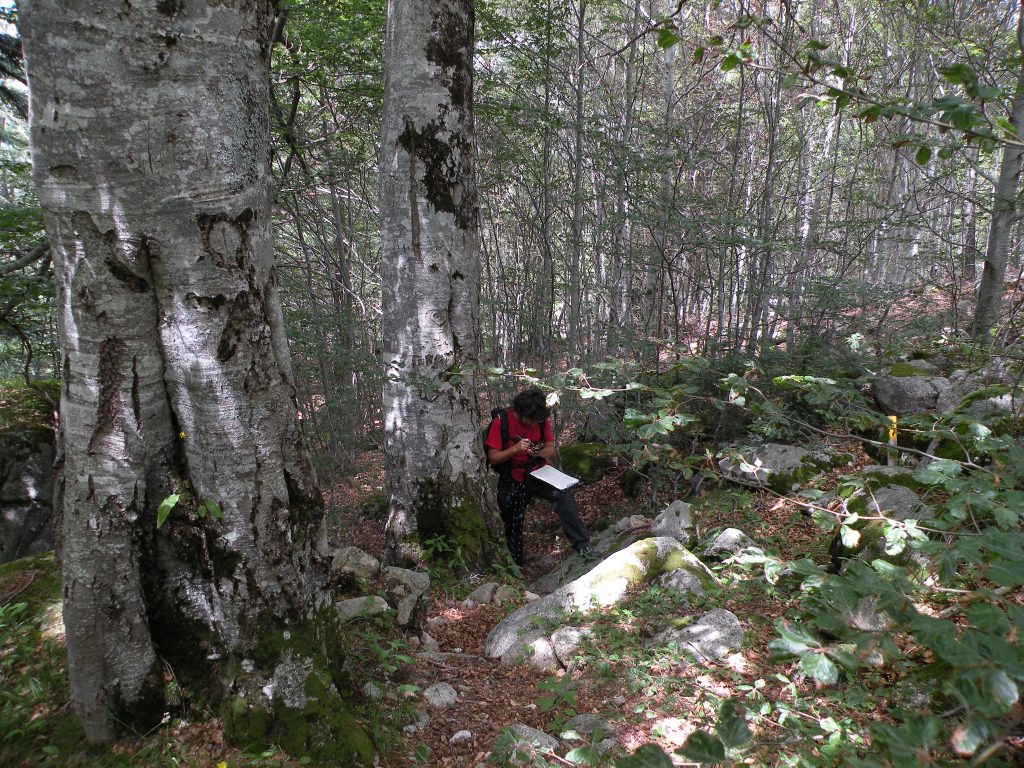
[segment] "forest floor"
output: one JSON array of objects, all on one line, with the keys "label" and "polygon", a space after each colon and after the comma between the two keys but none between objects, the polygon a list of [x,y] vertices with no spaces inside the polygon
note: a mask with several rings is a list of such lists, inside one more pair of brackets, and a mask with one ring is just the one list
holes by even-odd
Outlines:
[{"label": "forest floor", "polygon": [[[430,712],[430,723],[382,754],[381,764],[390,768],[412,765],[473,766],[485,762],[501,729],[518,722],[558,736],[560,726],[574,714],[589,713],[601,716],[616,727],[619,745],[627,753],[654,741],[671,753],[697,728],[708,722],[710,713],[704,710],[704,693],[729,696],[738,685],[752,685],[757,681],[784,698],[791,685],[793,698],[814,689],[812,682],[790,682],[795,664],[771,662],[766,645],[775,635],[775,622],[788,614],[796,596],[777,591],[760,578],[732,585],[692,610],[724,608],[739,616],[745,627],[744,648],[717,666],[690,665],[682,660],[611,658],[601,675],[540,672],[525,666],[507,667],[483,655],[484,640],[491,629],[512,609],[485,605],[466,608],[461,600],[488,577],[481,574],[442,573],[434,579],[426,621],[445,656],[444,661],[416,661],[397,673],[392,682],[422,690],[435,683],[448,682],[459,692],[455,706]],[[767,493],[722,487],[688,500],[695,507],[698,528],[736,527],[785,559],[809,558],[825,563],[829,538],[794,503]],[[329,505],[334,511],[332,546],[355,546],[379,558],[383,552],[384,522],[364,514],[362,499],[383,485],[380,455],[364,453],[354,477],[328,494]],[[572,554],[550,506],[538,500],[528,509],[525,532],[527,560],[519,587],[538,579]],[[591,530],[635,514],[654,515],[674,499],[665,497],[656,504],[625,498],[613,476],[577,491],[581,514]],[[647,618],[640,609],[612,617],[627,634],[644,633]],[[380,669],[365,669],[354,688],[372,681]],[[451,737],[461,730],[471,731],[471,739],[453,746]]]},{"label": "forest floor", "polygon": [[[355,628],[350,642],[356,707],[378,742],[381,766],[474,766],[485,761],[502,728],[518,722],[558,735],[560,725],[575,713],[599,713],[616,727],[619,745],[627,752],[654,740],[670,751],[714,715],[702,705],[705,691],[723,697],[737,686],[761,680],[785,695],[775,675],[792,673],[792,664],[771,664],[765,649],[775,623],[790,607],[791,597],[749,584],[767,585],[762,578],[727,588],[705,607],[726,607],[742,619],[746,630],[744,649],[716,667],[689,665],[680,659],[636,659],[609,653],[601,675],[573,681],[574,674],[551,675],[524,667],[507,667],[482,655],[485,636],[512,607],[462,606],[465,596],[488,577],[425,564],[433,577],[426,620],[444,655],[441,661],[418,655],[415,640],[383,622]],[[0,585],[0,766],[213,766],[220,768],[304,765],[272,747],[259,754],[244,754],[227,746],[216,718],[170,719],[164,728],[119,742],[111,752],[85,750],[69,702],[55,565],[51,555],[1,567]],[[827,539],[794,504],[722,487],[694,502],[700,526],[735,526],[785,557],[826,558]],[[355,546],[379,558],[383,550],[384,522],[366,502],[378,495],[384,482],[380,452],[364,454],[354,475],[333,486],[325,482],[332,546]],[[522,580],[504,579],[521,589],[571,554],[549,505],[538,501],[528,510],[525,537],[527,561]],[[657,511],[623,495],[613,477],[579,490],[581,514],[592,529],[632,514]],[[402,731],[425,706],[420,692],[435,682],[448,682],[459,694],[451,709],[430,710],[430,722],[411,735]],[[643,633],[646,620],[641,608],[612,616],[626,634]],[[386,691],[382,701],[374,701],[361,692],[368,681]],[[461,729],[473,733],[469,741],[453,746],[450,738]],[[659,510],[672,499],[661,499]]]}]

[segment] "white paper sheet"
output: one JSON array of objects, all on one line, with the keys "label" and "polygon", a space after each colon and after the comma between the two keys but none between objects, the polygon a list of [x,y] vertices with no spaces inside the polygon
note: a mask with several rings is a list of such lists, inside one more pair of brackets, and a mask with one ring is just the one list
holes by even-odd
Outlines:
[{"label": "white paper sheet", "polygon": [[550,465],[546,465],[531,472],[531,476],[560,490],[564,490],[579,483],[579,479],[565,473]]}]

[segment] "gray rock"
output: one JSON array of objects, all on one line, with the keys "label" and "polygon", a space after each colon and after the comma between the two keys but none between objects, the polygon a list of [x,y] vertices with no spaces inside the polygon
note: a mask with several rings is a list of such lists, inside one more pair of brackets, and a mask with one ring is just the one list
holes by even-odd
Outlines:
[{"label": "gray rock", "polygon": [[689,546],[694,543],[695,535],[695,528],[690,505],[680,500],[675,500],[657,516],[651,525],[651,536],[666,536],[677,540],[685,546]]},{"label": "gray rock", "polygon": [[849,463],[852,459],[850,455],[836,452],[826,448],[810,450],[796,446],[774,443],[756,443],[734,451],[742,457],[742,463],[729,455],[719,460],[719,467],[725,477],[744,483],[768,487],[782,493],[787,493],[797,488],[803,482],[828,469]]},{"label": "gray rock", "polygon": [[577,650],[584,638],[592,634],[590,629],[567,626],[557,630],[551,635],[550,640],[557,660],[565,667],[569,667],[570,663],[575,655]]},{"label": "gray rock", "polygon": [[633,515],[622,518],[612,525],[610,530],[615,533],[620,533],[637,530],[644,530],[650,527],[652,522],[650,518],[642,515]]},{"label": "gray rock", "polygon": [[508,585],[504,584],[498,586],[493,595],[492,602],[496,605],[500,605],[507,602],[516,600],[520,594],[516,589]]},{"label": "gray rock", "polygon": [[381,573],[381,580],[383,588],[391,595],[400,598],[410,595],[420,595],[426,592],[430,586],[430,579],[427,574],[397,567],[385,567]]},{"label": "gray rock", "polygon": [[951,388],[951,382],[943,377],[925,375],[915,376],[895,376],[883,374],[875,378],[873,385],[874,396],[882,411],[887,415],[902,416],[930,411],[935,409],[939,401]]},{"label": "gray rock", "polygon": [[458,695],[454,688],[448,683],[442,682],[431,685],[424,692],[424,698],[428,705],[434,708],[450,708],[458,701]]},{"label": "gray rock", "polygon": [[724,560],[755,544],[745,533],[735,528],[726,528],[720,532],[702,548],[701,554],[708,558],[718,560]]},{"label": "gray rock", "polygon": [[415,709],[412,712],[414,719],[412,723],[420,729],[425,728],[430,722],[430,717],[424,710]]},{"label": "gray rock", "polygon": [[545,749],[553,751],[557,750],[559,746],[558,740],[552,736],[544,732],[524,724],[518,723],[506,727],[506,730],[511,732],[516,738],[516,743],[522,745],[531,745],[540,749]]},{"label": "gray rock", "polygon": [[850,626],[861,631],[880,633],[888,630],[892,624],[892,620],[885,612],[880,610],[877,605],[877,597],[872,595],[863,597],[859,599],[853,611],[846,613],[844,618]]},{"label": "gray rock", "polygon": [[570,718],[563,727],[563,737],[566,732],[574,731],[588,740],[594,737],[601,738],[615,735],[618,730],[606,719],[597,715],[589,713],[583,713]]},{"label": "gray rock", "polygon": [[376,616],[384,613],[390,609],[388,603],[381,597],[375,595],[350,599],[338,602],[336,606],[339,616],[343,621]]},{"label": "gray rock", "polygon": [[735,615],[725,609],[715,609],[701,615],[691,624],[682,628],[669,628],[655,636],[655,643],[659,645],[675,643],[679,649],[693,653],[698,661],[715,661],[723,658],[740,649],[743,636],[742,626]]},{"label": "gray rock", "polygon": [[446,619],[440,616],[434,616],[427,619],[426,624],[427,629],[435,629],[444,626],[448,623]]},{"label": "gray rock", "polygon": [[894,466],[871,465],[858,470],[859,475],[874,482],[872,486],[891,486],[900,485],[912,489],[920,488],[922,484],[913,477],[913,471],[909,468]]},{"label": "gray rock", "polygon": [[704,586],[700,578],[687,568],[680,568],[662,575],[659,580],[660,585],[667,589],[672,589],[680,593],[682,605],[690,605],[687,597],[691,595],[698,597],[705,593]]},{"label": "gray rock", "polygon": [[536,630],[520,638],[520,642],[508,648],[500,657],[502,665],[507,667],[525,664],[530,667],[541,671],[555,671],[561,668],[558,657],[556,656],[553,644],[545,632],[541,630]]},{"label": "gray rock", "polygon": [[384,691],[371,681],[369,681],[362,686],[363,693],[371,700],[378,701],[384,697]]},{"label": "gray rock", "polygon": [[472,742],[473,734],[468,730],[461,730],[452,735],[452,736],[449,740],[449,744],[455,746]]},{"label": "gray rock", "polygon": [[396,612],[396,622],[399,626],[409,628],[417,628],[420,623],[422,611],[419,610],[422,595],[412,594],[400,599]]},{"label": "gray rock", "polygon": [[608,557],[579,578],[559,588],[547,596],[518,608],[491,630],[485,641],[485,654],[491,658],[501,658],[509,649],[521,643],[522,634],[536,630],[534,619],[539,618],[556,622],[568,611],[616,604],[623,599],[631,585],[652,580],[662,574],[680,567],[687,567],[700,577],[713,578],[707,568],[674,538],[660,537],[642,540]]},{"label": "gray rock", "polygon": [[540,599],[540,595],[528,590],[524,590],[522,594],[523,597],[526,602],[533,602]]},{"label": "gray rock", "polygon": [[[930,563],[926,556],[906,546],[898,552],[886,553],[885,526],[881,521],[868,519],[852,525],[860,534],[858,543],[851,548],[842,544],[841,531],[836,530],[830,550],[834,559],[843,560],[855,557],[867,562],[881,559],[901,565],[925,568]],[[928,519],[934,515],[934,510],[923,502],[915,492],[903,486],[886,486],[869,493],[860,493],[847,502],[847,510],[869,518],[883,517],[889,520],[904,522],[911,519]]]},{"label": "gray rock", "polygon": [[489,582],[479,586],[465,598],[462,604],[467,607],[491,603],[493,599],[495,591],[498,588],[498,584],[494,582]]},{"label": "gray rock", "polygon": [[10,562],[21,558],[44,553],[54,549],[52,525],[53,468],[54,450],[49,440],[35,446],[12,449],[0,458],[0,563]]},{"label": "gray rock", "polygon": [[331,569],[332,576],[349,575],[370,579],[375,578],[380,571],[380,562],[371,555],[355,547],[344,547],[335,551],[332,558]]},{"label": "gray rock", "polygon": [[420,639],[424,652],[437,652],[439,649],[439,645],[436,639],[426,632],[425,631],[420,634]]}]

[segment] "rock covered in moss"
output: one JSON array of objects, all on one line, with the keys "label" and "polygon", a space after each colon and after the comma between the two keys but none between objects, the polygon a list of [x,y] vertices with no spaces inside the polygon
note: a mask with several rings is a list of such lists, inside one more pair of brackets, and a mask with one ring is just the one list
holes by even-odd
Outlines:
[{"label": "rock covered in moss", "polygon": [[381,573],[381,584],[388,594],[398,598],[410,595],[422,595],[430,589],[430,579],[428,574],[397,567],[385,567]]},{"label": "rock covered in moss", "polygon": [[690,652],[700,661],[717,661],[740,649],[742,645],[743,631],[739,620],[732,612],[722,609],[714,609],[699,616],[691,623],[683,627],[670,627],[655,635],[654,642],[658,645],[675,644],[680,650]]},{"label": "rock covered in moss", "polygon": [[893,466],[871,465],[858,470],[859,475],[869,481],[869,486],[875,488],[889,486],[902,486],[915,491],[919,489],[924,485],[914,477],[913,471],[905,467]]},{"label": "rock covered in moss", "polygon": [[561,665],[551,640],[545,631],[539,630],[523,636],[518,644],[511,647],[501,656],[501,662],[503,666],[510,667],[524,665],[539,671],[557,671]]},{"label": "rock covered in moss", "polygon": [[665,573],[680,568],[687,568],[698,578],[713,583],[713,577],[705,566],[675,539],[666,537],[656,537],[638,541],[626,548],[609,556],[586,573],[544,597],[520,607],[491,630],[485,641],[485,655],[491,658],[500,658],[510,649],[521,643],[523,635],[536,631],[537,623],[551,622],[556,629],[565,612],[615,604],[624,598],[631,587],[641,583],[650,582]]},{"label": "rock covered in moss", "polygon": [[559,748],[559,741],[554,737],[544,732],[525,724],[517,723],[505,728],[502,733],[495,741],[492,747],[492,753],[499,757],[510,758],[516,747],[531,746],[538,749],[554,751]]},{"label": "rock covered in moss", "polygon": [[887,521],[901,523],[912,519],[919,520],[932,518],[934,510],[923,502],[915,492],[903,486],[888,486],[866,493],[859,493],[847,501],[847,510],[858,515],[859,519],[847,526],[857,532],[856,543],[844,543],[841,529],[835,532],[829,551],[833,561],[843,567],[845,561],[855,558],[868,562],[879,559],[901,566],[926,567],[929,560],[898,537],[887,541],[886,533],[891,526]]},{"label": "rock covered in moss", "polygon": [[705,581],[697,577],[694,572],[686,568],[679,568],[662,575],[659,580],[660,585],[664,588],[673,590],[679,594],[681,605],[689,605],[689,596],[700,597],[705,593]]},{"label": "rock covered in moss", "polygon": [[744,483],[768,487],[781,493],[789,493],[802,483],[827,470],[850,463],[854,458],[849,454],[835,451],[825,446],[808,449],[792,445],[756,441],[746,446],[740,446],[718,461],[720,470],[725,477]]},{"label": "rock covered in moss", "polygon": [[884,414],[900,416],[930,411],[935,409],[939,400],[951,389],[950,381],[944,377],[937,376],[922,365],[923,361],[913,361],[913,363],[896,363],[878,375],[874,380],[872,386],[875,399]]},{"label": "rock covered in moss", "polygon": [[605,443],[593,442],[582,442],[563,445],[559,449],[559,457],[563,471],[579,479],[586,484],[594,483],[602,479],[616,468],[616,456]]}]

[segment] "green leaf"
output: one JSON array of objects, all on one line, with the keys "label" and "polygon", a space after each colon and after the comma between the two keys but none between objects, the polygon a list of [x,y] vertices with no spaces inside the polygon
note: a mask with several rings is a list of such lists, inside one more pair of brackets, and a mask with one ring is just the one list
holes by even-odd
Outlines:
[{"label": "green leaf", "polygon": [[847,525],[842,525],[840,529],[840,535],[843,546],[852,549],[856,548],[860,541],[861,535],[859,531]]},{"label": "green leaf", "polygon": [[720,66],[721,71],[726,72],[733,70],[741,63],[740,57],[735,53],[730,53],[724,57]]},{"label": "green leaf", "polygon": [[566,761],[573,764],[596,765],[600,758],[600,754],[595,747],[588,745],[575,748],[568,751],[565,756]]},{"label": "green leaf", "polygon": [[991,735],[991,727],[988,722],[975,718],[970,718],[956,727],[951,740],[954,749],[961,757],[970,757],[980,748],[987,743]]},{"label": "green leaf", "polygon": [[747,743],[751,739],[751,734],[746,722],[742,709],[735,699],[729,699],[724,701],[719,709],[718,718],[715,728],[715,732],[727,749],[737,748]]},{"label": "green leaf", "polygon": [[965,84],[977,81],[977,74],[969,65],[962,63],[958,63],[953,65],[938,68],[938,71],[946,81],[952,84]]},{"label": "green leaf", "polygon": [[1003,636],[1007,635],[1010,630],[1010,623],[1003,611],[997,606],[990,603],[975,602],[970,605],[966,611],[966,615],[973,627],[980,631]]},{"label": "green leaf", "polygon": [[617,759],[615,763],[615,768],[674,768],[671,760],[660,747],[654,744],[645,744],[631,755]]},{"label": "green leaf", "polygon": [[997,670],[990,670],[989,679],[989,686],[995,700],[1007,711],[1019,700],[1019,691],[1017,685],[1004,671],[996,669]]},{"label": "green leaf", "polygon": [[921,146],[918,150],[915,156],[915,159],[918,164],[924,166],[932,159],[932,148],[929,146]]},{"label": "green leaf", "polygon": [[163,524],[172,510],[180,499],[181,494],[172,494],[165,498],[160,504],[157,511],[156,522],[156,527],[159,529]]},{"label": "green leaf", "polygon": [[657,44],[661,49],[666,49],[676,44],[680,39],[673,29],[667,27],[663,27],[659,29],[657,36]]},{"label": "green leaf", "polygon": [[825,685],[834,685],[838,680],[838,668],[835,663],[824,654],[818,653],[811,653],[802,657],[799,665],[802,671],[816,680]]},{"label": "green leaf", "polygon": [[676,753],[682,755],[688,759],[698,763],[713,764],[723,761],[726,755],[725,745],[716,737],[702,731],[696,731],[688,737],[683,746],[675,751]]},{"label": "green leaf", "polygon": [[809,650],[820,646],[820,642],[802,626],[786,622],[779,622],[776,626],[780,636],[769,643],[769,649],[774,654],[784,656],[802,654]]}]

